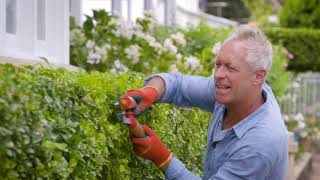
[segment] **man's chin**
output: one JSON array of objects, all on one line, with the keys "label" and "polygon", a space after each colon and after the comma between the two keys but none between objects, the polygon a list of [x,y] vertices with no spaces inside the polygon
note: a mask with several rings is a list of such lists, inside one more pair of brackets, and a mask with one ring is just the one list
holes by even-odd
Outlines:
[{"label": "man's chin", "polygon": [[229,100],[225,98],[219,98],[219,97],[215,99],[218,103],[226,105],[227,103],[228,105]]}]

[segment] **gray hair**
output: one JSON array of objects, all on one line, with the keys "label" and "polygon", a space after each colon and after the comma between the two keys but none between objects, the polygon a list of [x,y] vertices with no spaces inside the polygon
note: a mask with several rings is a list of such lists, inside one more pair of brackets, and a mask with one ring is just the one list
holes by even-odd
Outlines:
[{"label": "gray hair", "polygon": [[222,46],[231,41],[236,40],[242,40],[247,41],[245,48],[247,51],[247,57],[246,59],[250,66],[252,66],[255,70],[262,69],[260,68],[266,69],[268,73],[269,72],[271,68],[272,64],[273,53],[271,44],[267,39],[265,35],[257,28],[248,26],[249,25],[242,25],[237,28],[223,43]]}]

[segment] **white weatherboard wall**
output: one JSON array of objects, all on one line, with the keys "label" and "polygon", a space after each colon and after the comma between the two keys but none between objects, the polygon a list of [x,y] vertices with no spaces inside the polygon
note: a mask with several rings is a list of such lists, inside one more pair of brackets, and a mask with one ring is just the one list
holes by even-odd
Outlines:
[{"label": "white weatherboard wall", "polygon": [[64,64],[69,64],[69,1],[67,0],[0,0],[0,56],[15,58],[26,59],[39,60],[39,57],[46,57],[51,63]]}]

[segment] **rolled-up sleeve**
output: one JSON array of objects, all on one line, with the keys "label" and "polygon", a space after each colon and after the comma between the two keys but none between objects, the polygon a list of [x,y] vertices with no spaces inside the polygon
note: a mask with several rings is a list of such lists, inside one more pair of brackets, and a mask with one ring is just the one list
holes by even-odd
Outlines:
[{"label": "rolled-up sleeve", "polygon": [[145,83],[151,79],[156,76],[160,77],[164,80],[165,86],[165,93],[161,98],[159,102],[163,102],[172,103],[182,107],[198,107],[207,111],[212,112],[214,108],[214,96],[215,92],[214,85],[214,81],[212,77],[204,77],[198,76],[184,75],[176,73],[160,73],[162,74],[157,74],[150,77],[145,80]]},{"label": "rolled-up sleeve", "polygon": [[170,162],[168,167],[165,172],[165,178],[169,180],[200,180],[202,179],[198,176],[196,176],[186,168],[184,164],[179,160],[174,157]]}]

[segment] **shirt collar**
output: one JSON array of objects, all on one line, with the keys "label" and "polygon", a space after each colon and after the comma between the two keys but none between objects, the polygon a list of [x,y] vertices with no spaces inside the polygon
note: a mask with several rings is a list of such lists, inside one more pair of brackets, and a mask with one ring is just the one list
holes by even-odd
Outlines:
[{"label": "shirt collar", "polygon": [[239,139],[251,128],[258,122],[262,119],[261,116],[263,116],[265,107],[266,107],[270,100],[269,101],[268,93],[264,90],[262,90],[262,92],[266,100],[264,104],[261,106],[254,112],[238,123],[233,127],[233,129],[235,133]]}]

